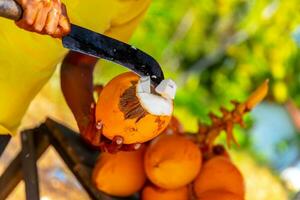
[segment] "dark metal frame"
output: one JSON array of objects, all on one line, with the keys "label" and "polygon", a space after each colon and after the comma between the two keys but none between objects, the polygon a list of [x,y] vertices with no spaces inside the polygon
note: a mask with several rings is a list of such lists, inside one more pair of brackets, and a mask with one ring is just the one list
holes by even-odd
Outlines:
[{"label": "dark metal frame", "polygon": [[[34,129],[24,131],[21,133],[22,149],[20,153],[15,158],[6,169],[0,178],[0,200],[5,200],[7,197],[14,189],[23,178],[25,183],[26,200],[40,200],[38,175],[36,162],[51,144],[53,146],[81,184],[92,200],[114,200],[121,199],[108,196],[96,189],[91,182],[91,173],[94,165],[99,154],[99,152],[91,149],[82,142],[79,135],[66,127],[48,118],[45,123]],[[125,200],[134,200],[139,199],[136,197],[131,197],[127,198],[121,198]]]}]

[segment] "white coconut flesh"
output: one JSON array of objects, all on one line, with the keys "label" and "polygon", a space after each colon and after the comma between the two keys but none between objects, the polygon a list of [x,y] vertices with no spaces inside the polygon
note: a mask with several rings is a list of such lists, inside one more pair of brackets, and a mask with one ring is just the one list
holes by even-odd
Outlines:
[{"label": "white coconut flesh", "polygon": [[151,93],[151,80],[149,76],[145,76],[147,77],[141,77],[137,85],[136,90],[136,95],[138,98],[140,103],[145,110],[149,113],[153,115],[164,116],[171,116],[173,111],[173,100],[175,97],[177,87],[175,83],[175,82],[170,79],[163,80],[155,89],[156,94]]}]

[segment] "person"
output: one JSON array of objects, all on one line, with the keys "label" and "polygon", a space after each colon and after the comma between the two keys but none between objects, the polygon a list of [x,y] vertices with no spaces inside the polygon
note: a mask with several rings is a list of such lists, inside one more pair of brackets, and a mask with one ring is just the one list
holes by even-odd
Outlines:
[{"label": "person", "polygon": [[[0,17],[0,26],[5,28],[0,29],[0,62],[1,64],[0,71],[0,156],[12,135],[16,135],[17,129],[31,101],[50,78],[58,64],[62,62],[61,73],[61,83],[64,96],[74,115],[81,133],[86,140],[99,148],[99,141],[93,144],[94,136],[98,136],[93,113],[94,104],[93,93],[93,73],[94,67],[98,60],[92,57],[74,52],[69,52],[61,46],[61,40],[53,38],[60,38],[70,32],[70,22],[125,42],[128,41],[147,10],[151,0],[92,0],[88,1],[72,0],[65,0],[63,4],[60,0],[16,0],[24,10],[22,19],[16,22],[17,27],[10,21]],[[53,36],[51,38],[43,35]],[[125,149],[130,147],[123,146]]]}]

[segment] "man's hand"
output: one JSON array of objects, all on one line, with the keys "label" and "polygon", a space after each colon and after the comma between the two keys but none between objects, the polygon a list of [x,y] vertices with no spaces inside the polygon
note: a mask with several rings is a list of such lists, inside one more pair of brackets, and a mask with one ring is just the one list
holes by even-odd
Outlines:
[{"label": "man's hand", "polygon": [[[78,120],[78,126],[80,130],[81,136],[84,141],[92,147],[99,150],[104,151],[102,152],[116,153],[119,151],[132,151],[137,150],[143,145],[138,143],[134,144],[123,144],[123,138],[120,136],[115,136],[112,141],[102,136],[102,133],[103,125],[101,122],[97,122],[96,120],[95,113],[96,107],[95,103],[92,103],[91,106],[90,110],[90,114],[82,120]],[[100,86],[98,85],[94,87],[94,91],[96,91],[99,96],[104,86]]]},{"label": "man's hand", "polygon": [[17,0],[24,10],[22,19],[16,22],[19,27],[24,29],[30,31],[42,34],[46,34],[56,38],[60,38],[66,35],[70,32],[70,23],[67,14],[66,8],[64,4],[59,0]]}]

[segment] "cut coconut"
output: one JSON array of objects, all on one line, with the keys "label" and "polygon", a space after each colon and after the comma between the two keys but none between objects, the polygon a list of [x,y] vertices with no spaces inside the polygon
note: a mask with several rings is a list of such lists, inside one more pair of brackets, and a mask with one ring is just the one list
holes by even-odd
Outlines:
[{"label": "cut coconut", "polygon": [[168,80],[163,80],[155,89],[155,91],[164,97],[170,99],[174,99],[175,97],[177,87],[174,81],[170,79],[166,79]]},{"label": "cut coconut", "polygon": [[173,81],[169,79],[167,80],[163,80],[155,89],[156,92],[161,95],[152,94],[151,91],[151,84],[150,77],[142,77],[139,81],[136,88],[136,95],[138,98],[143,108],[148,112],[153,115],[164,116],[171,116],[173,111],[173,100],[175,96],[176,90],[176,85]]},{"label": "cut coconut", "polygon": [[137,88],[137,92],[140,93],[146,93],[150,94],[151,92],[151,80],[149,76],[144,76],[146,77],[141,77],[139,81],[139,86]]}]

